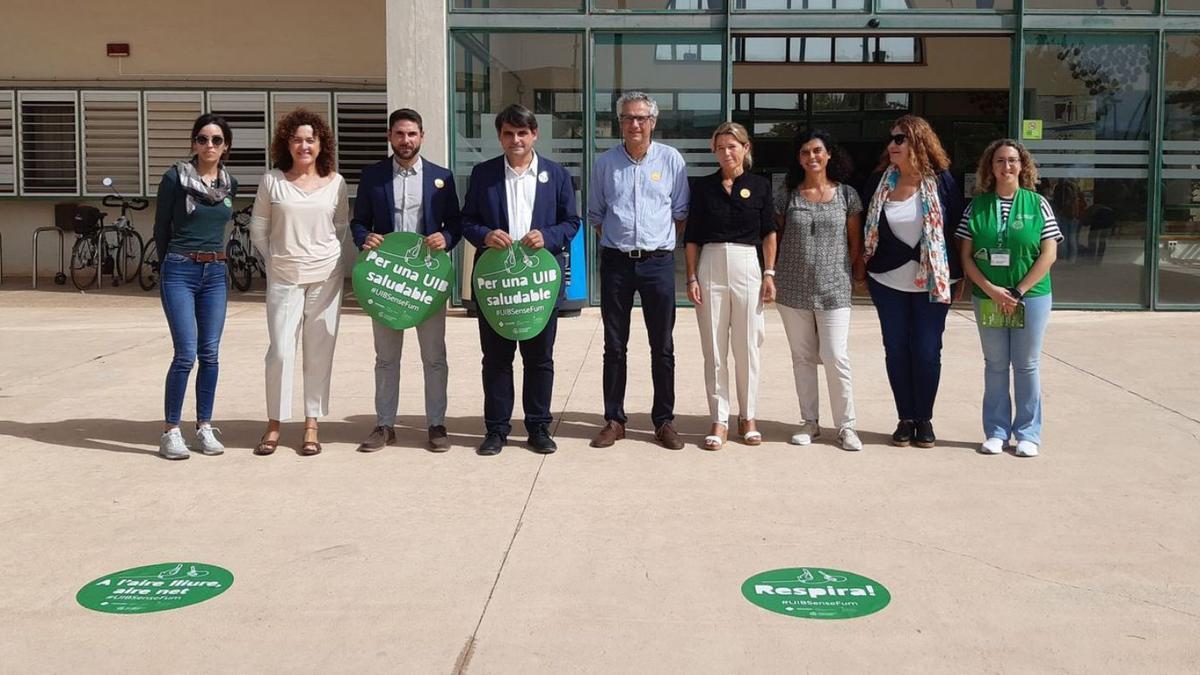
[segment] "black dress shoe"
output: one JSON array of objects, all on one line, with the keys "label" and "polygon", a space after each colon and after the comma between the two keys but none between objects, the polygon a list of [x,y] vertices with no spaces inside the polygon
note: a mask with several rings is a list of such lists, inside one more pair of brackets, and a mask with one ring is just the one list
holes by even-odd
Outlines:
[{"label": "black dress shoe", "polygon": [[504,446],[505,438],[498,433],[489,431],[485,438],[476,450],[476,454],[483,456],[490,456],[499,454]]},{"label": "black dress shoe", "polygon": [[915,422],[915,430],[913,436],[913,443],[917,446],[923,448],[934,448],[936,439],[931,421],[926,420]]},{"label": "black dress shoe", "polygon": [[899,447],[905,447],[909,446],[913,438],[914,430],[914,422],[910,420],[900,420],[895,431],[892,435],[891,440],[892,445]]},{"label": "black dress shoe", "polygon": [[557,445],[550,435],[546,426],[536,426],[530,430],[528,441],[530,448],[537,453],[546,454],[554,453],[557,449]]}]

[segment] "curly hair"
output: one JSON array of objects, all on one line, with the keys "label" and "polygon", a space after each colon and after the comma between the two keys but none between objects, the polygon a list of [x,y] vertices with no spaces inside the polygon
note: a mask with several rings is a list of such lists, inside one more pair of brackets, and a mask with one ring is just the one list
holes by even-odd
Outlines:
[{"label": "curly hair", "polygon": [[[940,141],[930,124],[924,118],[914,115],[904,115],[896,120],[892,126],[899,129],[906,137],[906,141],[909,145],[909,152],[915,167],[921,175],[935,175],[950,168],[951,162]],[[885,147],[878,170],[885,170],[890,163],[890,157]]]},{"label": "curly hair", "polygon": [[799,159],[800,149],[806,144],[813,140],[820,140],[829,156],[826,168],[826,175],[832,182],[843,183],[850,179],[853,169],[852,158],[840,146],[830,133],[822,129],[807,129],[799,132],[793,142],[793,149],[791,161],[785,180],[785,184],[788,190],[794,190],[805,179],[805,170],[801,165]]},{"label": "curly hair", "polygon": [[289,147],[290,139],[299,127],[307,125],[311,127],[320,147],[320,151],[315,163],[318,174],[323,177],[334,171],[336,147],[331,128],[321,116],[304,108],[297,108],[282,118],[277,124],[271,144],[271,156],[274,167],[285,172],[292,168],[293,162]]},{"label": "curly hair", "polygon": [[1004,138],[992,142],[984,151],[980,158],[976,173],[977,179],[977,190],[981,193],[993,192],[996,188],[996,179],[992,164],[995,153],[1002,147],[1011,147],[1017,151],[1021,165],[1018,177],[1019,188],[1034,190],[1039,178],[1038,171],[1035,160],[1022,144],[1012,139]]}]

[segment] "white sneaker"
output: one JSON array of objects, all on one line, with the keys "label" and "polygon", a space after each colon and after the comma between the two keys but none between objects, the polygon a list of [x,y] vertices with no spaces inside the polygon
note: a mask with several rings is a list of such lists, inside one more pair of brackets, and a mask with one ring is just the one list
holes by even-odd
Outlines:
[{"label": "white sneaker", "polygon": [[1018,441],[1015,452],[1015,455],[1021,457],[1036,457],[1039,453],[1039,448],[1037,444],[1029,441],[1021,440],[1023,441]]},{"label": "white sneaker", "polygon": [[820,428],[817,422],[803,422],[798,432],[791,437],[790,443],[794,445],[800,445],[802,446],[811,444],[813,439],[820,436]]},{"label": "white sneaker", "polygon": [[189,459],[190,453],[185,443],[179,428],[175,427],[166,432],[164,432],[160,438],[159,453],[162,457],[173,460]]},{"label": "white sneaker", "polygon": [[1002,454],[1004,445],[1004,440],[996,437],[990,437],[981,444],[979,451],[981,454],[992,455]]},{"label": "white sneaker", "polygon": [[844,428],[839,431],[839,439],[844,450],[849,451],[859,451],[863,449],[863,445],[855,430],[850,428]]},{"label": "white sneaker", "polygon": [[205,423],[196,429],[195,441],[192,446],[192,449],[200,452],[205,455],[213,456],[222,454],[225,448],[221,442],[217,439],[215,434],[219,433],[219,429]]}]

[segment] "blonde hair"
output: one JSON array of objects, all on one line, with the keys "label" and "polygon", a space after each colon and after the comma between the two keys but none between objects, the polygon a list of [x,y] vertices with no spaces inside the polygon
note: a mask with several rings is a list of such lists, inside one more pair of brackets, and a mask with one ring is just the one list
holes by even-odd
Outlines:
[{"label": "blonde hair", "polygon": [[1021,168],[1018,177],[1019,188],[1034,190],[1039,178],[1036,164],[1029,151],[1020,143],[1010,138],[1003,138],[992,142],[981,155],[977,169],[977,190],[981,193],[988,193],[996,190],[996,179],[992,165],[995,153],[1002,147],[1011,147],[1017,151],[1021,164]]},{"label": "blonde hair", "polygon": [[[905,115],[896,120],[892,126],[899,129],[906,137],[906,141],[909,145],[909,153],[914,166],[921,175],[932,176],[948,169],[951,163],[949,158],[932,127],[924,118],[914,115]],[[891,162],[885,147],[879,170],[886,169]]]},{"label": "blonde hair", "polygon": [[752,144],[749,133],[744,126],[735,122],[725,122],[718,126],[712,135],[710,143],[711,148],[715,153],[718,136],[727,135],[732,136],[735,141],[745,146],[747,150],[743,160],[743,168],[748,172],[752,167],[753,162],[752,155]]}]

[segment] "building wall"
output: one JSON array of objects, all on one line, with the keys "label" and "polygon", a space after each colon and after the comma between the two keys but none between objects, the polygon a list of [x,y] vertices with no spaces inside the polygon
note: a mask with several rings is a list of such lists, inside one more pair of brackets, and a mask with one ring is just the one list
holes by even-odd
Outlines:
[{"label": "building wall", "polygon": [[[61,87],[135,89],[172,87],[276,90],[289,88],[329,90],[382,89],[387,81],[385,0],[360,0],[335,8],[323,0],[265,0],[212,8],[178,0],[125,0],[119,4],[50,0],[5,0],[0,32],[0,89]],[[0,232],[3,236],[5,279],[32,272],[31,238],[34,228],[53,225],[55,202],[99,202],[91,198],[0,199]],[[51,277],[57,270],[57,236],[42,234],[38,275]],[[110,42],[130,43],[131,57],[107,58],[104,45]],[[152,230],[153,203],[149,210],[134,214],[134,223],[145,236]],[[419,0],[423,12],[440,5],[429,0]],[[68,234],[65,245],[68,255],[74,236]]]}]

